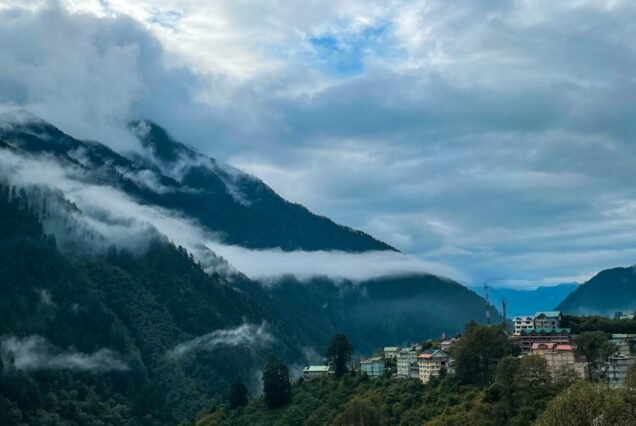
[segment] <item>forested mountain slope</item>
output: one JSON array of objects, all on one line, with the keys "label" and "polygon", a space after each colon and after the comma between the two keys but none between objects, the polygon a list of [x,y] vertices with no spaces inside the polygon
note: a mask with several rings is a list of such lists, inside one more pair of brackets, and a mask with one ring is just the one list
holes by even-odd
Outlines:
[{"label": "forested mountain slope", "polygon": [[559,304],[558,308],[565,313],[576,315],[589,315],[593,314],[606,315],[612,315],[617,311],[631,312],[636,310],[636,268],[632,267],[621,267],[609,269],[600,272],[588,281],[581,285]]}]

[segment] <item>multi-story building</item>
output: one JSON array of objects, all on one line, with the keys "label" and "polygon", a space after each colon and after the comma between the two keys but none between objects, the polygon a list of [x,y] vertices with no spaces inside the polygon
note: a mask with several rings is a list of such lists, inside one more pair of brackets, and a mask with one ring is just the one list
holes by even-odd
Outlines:
[{"label": "multi-story building", "polygon": [[435,349],[429,349],[418,356],[419,377],[422,383],[427,383],[433,377],[439,377],[441,370],[446,370],[448,366],[450,358],[444,351]]},{"label": "multi-story building", "polygon": [[606,369],[606,377],[611,388],[621,388],[624,386],[624,382],[631,367],[636,362],[636,358],[619,354],[614,355],[609,357]]},{"label": "multi-story building", "polygon": [[395,359],[397,356],[400,349],[399,347],[384,347],[383,352],[385,358],[390,359]]},{"label": "multi-story building", "polygon": [[534,328],[559,328],[561,325],[562,316],[560,311],[545,311],[541,312],[537,312],[534,317]]},{"label": "multi-story building", "polygon": [[520,335],[522,330],[529,328],[534,328],[534,316],[517,316],[513,318],[513,323],[514,327],[513,334],[517,336]]},{"label": "multi-story building", "polygon": [[571,330],[568,328],[528,328],[521,330],[520,336],[513,336],[521,348],[522,352],[526,354],[531,352],[533,344],[538,343],[553,343],[557,344],[568,345],[571,343],[570,338],[570,334]]},{"label": "multi-story building", "polygon": [[397,359],[396,363],[397,367],[397,376],[401,378],[406,378],[410,377],[411,364],[417,362],[417,351],[413,348],[404,348],[397,353]]},{"label": "multi-story building", "polygon": [[418,361],[415,361],[410,364],[409,369],[409,378],[414,379],[419,379],[419,365]]},{"label": "multi-story building", "polygon": [[383,375],[385,370],[385,360],[381,357],[373,357],[360,361],[360,366],[361,372],[372,378],[378,377]]},{"label": "multi-story building", "polygon": [[547,365],[551,375],[554,379],[561,374],[569,370],[573,371],[580,379],[587,379],[589,376],[588,364],[584,357],[578,357],[575,353],[575,347],[568,344],[546,343],[533,343],[531,353],[542,357],[546,359]]},{"label": "multi-story building", "polygon": [[521,335],[522,330],[530,328],[559,328],[561,325],[562,316],[560,311],[541,311],[543,312],[538,312],[533,316],[517,316],[513,318],[513,324],[514,326],[513,335],[517,336]]}]

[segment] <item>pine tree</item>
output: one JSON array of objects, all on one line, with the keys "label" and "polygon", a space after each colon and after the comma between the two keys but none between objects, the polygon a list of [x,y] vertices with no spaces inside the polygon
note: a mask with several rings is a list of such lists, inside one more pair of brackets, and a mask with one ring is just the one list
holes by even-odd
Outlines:
[{"label": "pine tree", "polygon": [[278,408],[286,405],[291,402],[291,384],[289,378],[289,374],[288,367],[275,357],[271,357],[265,367],[263,374],[264,398],[266,403],[269,408]]}]

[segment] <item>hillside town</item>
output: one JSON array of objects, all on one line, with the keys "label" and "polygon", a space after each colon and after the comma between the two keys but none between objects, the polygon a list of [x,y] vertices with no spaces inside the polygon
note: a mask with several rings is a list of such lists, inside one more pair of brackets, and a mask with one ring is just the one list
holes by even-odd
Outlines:
[{"label": "hillside town", "polygon": [[[514,317],[511,324],[506,324],[505,329],[508,339],[519,348],[518,358],[522,359],[529,356],[537,356],[545,360],[549,374],[554,379],[567,376],[583,380],[597,379],[604,382],[611,388],[622,388],[630,368],[636,363],[636,334],[612,334],[606,343],[610,351],[601,363],[590,361],[577,348],[578,335],[573,334],[570,328],[562,327],[563,317],[561,311],[542,311],[531,315]],[[355,361],[353,368],[369,378],[388,377],[396,380],[407,379],[416,379],[425,384],[434,378],[447,374],[454,374],[453,348],[461,341],[461,334],[450,338],[443,336],[439,339],[409,345],[404,347],[388,346],[378,350],[370,357]],[[310,365],[303,370],[303,378],[308,380],[334,373],[329,365]],[[615,319],[629,319],[634,317],[621,313],[616,313]]]}]

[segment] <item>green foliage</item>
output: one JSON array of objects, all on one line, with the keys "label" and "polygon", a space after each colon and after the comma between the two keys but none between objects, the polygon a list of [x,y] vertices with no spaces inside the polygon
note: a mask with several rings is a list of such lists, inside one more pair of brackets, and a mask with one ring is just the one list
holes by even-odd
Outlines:
[{"label": "green foliage", "polygon": [[518,375],[520,367],[520,361],[518,358],[510,356],[506,356],[499,361],[496,368],[495,382],[500,392],[502,402],[504,403],[507,417],[511,417],[514,415],[516,406],[516,399],[518,388]]},{"label": "green foliage", "polygon": [[497,327],[480,326],[471,321],[466,327],[465,332],[453,352],[455,360],[455,368],[458,380],[464,384],[471,384],[481,387],[485,387],[492,383],[497,364],[504,356],[512,354],[515,349],[501,329]]},{"label": "green foliage", "polygon": [[585,356],[588,362],[595,366],[601,361],[604,361],[615,349],[609,342],[609,337],[604,331],[585,331],[576,337],[576,343],[577,347],[576,354]]},{"label": "green foliage", "polygon": [[620,390],[611,390],[602,385],[585,382],[580,382],[571,386],[551,401],[544,412],[537,421],[537,426],[609,426],[622,425],[626,426],[636,424],[636,407],[632,395]]},{"label": "green foliage", "polygon": [[234,382],[230,388],[229,403],[230,408],[234,409],[237,408],[242,407],[246,405],[248,401],[248,391],[246,387],[242,383],[238,382]]},{"label": "green foliage", "polygon": [[263,384],[264,399],[269,409],[282,407],[290,403],[292,394],[288,367],[275,357],[271,357],[265,367],[262,378]]},{"label": "green foliage", "polygon": [[326,350],[326,356],[330,365],[331,365],[334,370],[335,376],[339,378],[346,373],[353,354],[353,347],[350,343],[345,335],[341,333],[337,333],[330,342]]}]

